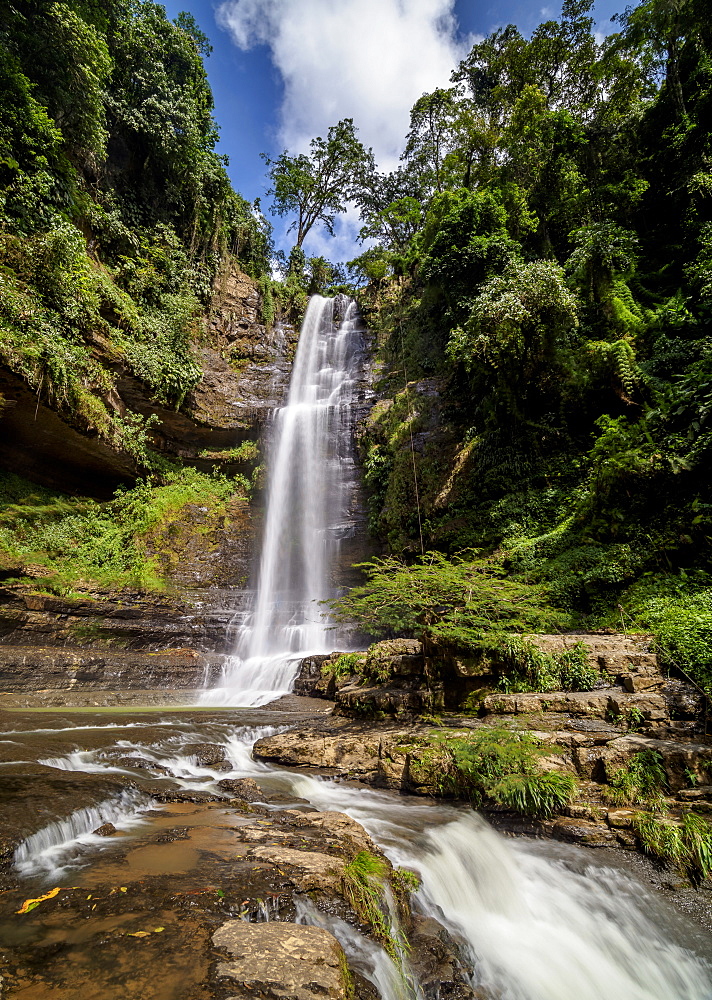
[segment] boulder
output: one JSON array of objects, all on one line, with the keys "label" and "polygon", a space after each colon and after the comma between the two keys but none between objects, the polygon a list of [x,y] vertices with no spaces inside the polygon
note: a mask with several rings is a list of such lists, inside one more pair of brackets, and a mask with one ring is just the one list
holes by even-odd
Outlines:
[{"label": "boulder", "polygon": [[210,768],[214,770],[232,770],[232,766],[226,759],[226,753],[224,747],[219,745],[207,744],[196,744],[190,745],[184,748],[184,753],[188,756],[192,757],[199,766]]},{"label": "boulder", "polygon": [[117,832],[115,827],[111,822],[105,823],[95,830],[93,832],[94,835],[103,837],[110,836]]},{"label": "boulder", "polygon": [[266,996],[288,1000],[347,1000],[346,961],[341,947],[334,937],[324,929],[283,922],[252,923],[236,920],[224,924],[213,934],[213,945],[228,956],[219,962],[216,974],[234,996]]},{"label": "boulder", "polygon": [[299,672],[294,684],[294,694],[307,697],[321,696],[331,698],[334,694],[327,694],[320,686],[317,691],[317,686],[322,679],[322,665],[331,659],[333,654],[315,654],[301,660]]},{"label": "boulder", "polygon": [[332,855],[311,851],[301,850],[274,844],[252,847],[250,856],[281,868],[286,865],[300,870],[299,875],[295,875],[294,879],[301,892],[320,891],[339,893],[345,863],[343,859]]},{"label": "boulder", "polygon": [[417,640],[405,639],[394,639],[381,641],[370,646],[366,653],[365,660],[362,670],[364,676],[381,681],[391,682],[397,679],[415,679],[422,680],[424,672],[424,661],[421,643]]},{"label": "boulder", "polygon": [[256,782],[250,778],[244,778],[240,779],[221,779],[217,784],[219,789],[235,797],[251,802],[264,800],[265,794]]}]

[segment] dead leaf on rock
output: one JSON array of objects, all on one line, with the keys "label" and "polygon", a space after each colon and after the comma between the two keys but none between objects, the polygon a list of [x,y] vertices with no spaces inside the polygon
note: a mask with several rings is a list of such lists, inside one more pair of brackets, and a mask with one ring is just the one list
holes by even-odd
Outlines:
[{"label": "dead leaf on rock", "polygon": [[62,887],[55,887],[47,893],[39,897],[25,900],[20,909],[15,912],[18,914],[24,914],[30,912],[43,902],[56,896],[60,892]]}]

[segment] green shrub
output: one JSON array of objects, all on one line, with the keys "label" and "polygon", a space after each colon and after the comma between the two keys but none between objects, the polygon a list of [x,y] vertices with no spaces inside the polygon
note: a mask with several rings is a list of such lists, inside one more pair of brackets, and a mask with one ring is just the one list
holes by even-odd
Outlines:
[{"label": "green shrub", "polygon": [[577,787],[575,779],[569,775],[541,770],[540,760],[550,752],[529,733],[500,728],[484,727],[469,736],[434,735],[431,746],[441,749],[444,758],[434,758],[431,765],[441,772],[440,783],[444,792],[469,797],[476,806],[489,799],[525,815],[545,818],[560,810],[572,799]]},{"label": "green shrub", "polygon": [[364,659],[363,654],[357,653],[352,653],[348,654],[341,654],[335,661],[326,661],[322,666],[321,671],[324,676],[333,675],[338,681],[349,675],[357,673],[363,665]]},{"label": "green shrub", "polygon": [[664,862],[683,871],[696,883],[700,882],[712,873],[712,826],[703,818],[691,812],[685,815],[680,824],[648,813],[637,814],[633,820],[633,827],[643,850]]},{"label": "green shrub", "polygon": [[336,621],[356,622],[373,635],[386,636],[392,633],[413,635],[425,642],[440,642],[474,650],[498,629],[529,631],[560,626],[562,615],[549,605],[544,588],[513,579],[495,561],[479,558],[474,551],[448,557],[438,551],[429,552],[414,564],[407,564],[395,557],[375,558],[360,565],[368,581],[330,604]]},{"label": "green shrub", "polygon": [[542,774],[533,774],[523,773],[506,775],[489,790],[489,796],[502,805],[524,815],[547,818],[564,808],[572,799],[577,786],[575,780],[572,776],[556,772],[546,772]]},{"label": "green shrub", "polygon": [[632,805],[647,805],[650,809],[659,810],[664,806],[662,795],[667,786],[667,778],[663,767],[661,755],[657,751],[645,749],[633,754],[626,766],[613,772],[609,781],[609,787],[604,791],[608,801],[617,806]]},{"label": "green shrub", "polygon": [[541,692],[565,690],[570,691],[591,690],[600,678],[599,671],[589,662],[589,650],[584,642],[579,641],[572,647],[561,652],[547,653],[537,647],[531,640],[518,636],[501,635],[493,638],[482,647],[500,661],[503,672],[498,681],[498,687],[508,692],[536,691]]}]

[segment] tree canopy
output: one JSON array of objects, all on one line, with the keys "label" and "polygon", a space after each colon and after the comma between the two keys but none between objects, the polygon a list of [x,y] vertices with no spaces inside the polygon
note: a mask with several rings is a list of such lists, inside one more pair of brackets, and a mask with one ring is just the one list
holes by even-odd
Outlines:
[{"label": "tree canopy", "polygon": [[308,233],[317,222],[321,222],[330,234],[334,234],[334,222],[336,215],[344,212],[357,191],[362,176],[372,162],[372,152],[364,148],[357,138],[353,120],[347,117],[330,127],[325,139],[318,136],[310,142],[310,153],[291,156],[285,149],[276,160],[264,155],[272,186],[267,193],[273,197],[273,209],[280,216],[295,216],[287,231],[296,230],[296,246],[301,247]]}]

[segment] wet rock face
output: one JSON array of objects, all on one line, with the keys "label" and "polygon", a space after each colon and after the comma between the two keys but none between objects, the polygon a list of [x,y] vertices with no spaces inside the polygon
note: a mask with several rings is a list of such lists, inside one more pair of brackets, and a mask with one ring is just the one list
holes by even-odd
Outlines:
[{"label": "wet rock face", "polygon": [[[119,651],[94,651],[83,649],[19,646],[0,646],[0,692],[27,692],[53,690],[68,694],[73,691],[156,689],[167,687],[175,689],[193,689],[200,686],[209,659],[191,649],[168,650],[161,653],[143,653]],[[71,702],[71,697],[64,700]]]},{"label": "wet rock face", "polygon": [[255,281],[238,271],[229,270],[217,277],[207,325],[208,345],[202,347],[198,356],[206,374],[188,402],[189,413],[201,423],[221,427],[240,427],[245,421],[263,423],[271,409],[281,404],[288,388],[292,362],[298,338],[298,330],[289,324],[278,323],[269,328],[261,322],[261,298]]},{"label": "wet rock face", "polygon": [[410,940],[412,948],[411,960],[418,973],[418,978],[427,1000],[470,1000],[481,995],[475,993],[467,981],[467,974],[457,957],[457,949],[445,928],[433,919],[419,916],[414,918]]},{"label": "wet rock face", "polygon": [[259,994],[287,1000],[312,1000],[316,997],[326,1000],[347,1000],[347,986],[344,975],[345,957],[340,945],[332,935],[320,928],[283,922],[254,924],[238,920],[226,923],[213,934],[213,945],[228,957],[219,962],[216,977],[222,983],[226,983],[236,997],[253,997],[256,990]]},{"label": "wet rock face", "polygon": [[230,625],[244,596],[244,592],[232,590],[193,591],[171,596],[141,593],[103,593],[95,599],[63,598],[33,593],[27,588],[0,588],[0,656],[11,655],[5,647],[85,647],[87,651],[109,650],[117,652],[183,650],[183,656],[197,657],[199,652],[231,652],[233,639]]},{"label": "wet rock face", "polygon": [[198,504],[188,504],[183,507],[180,518],[167,524],[146,538],[146,554],[154,558],[159,574],[175,586],[189,590],[213,587],[238,589],[246,586],[250,572],[253,552],[257,541],[259,527],[253,506],[247,499],[235,496],[226,502],[224,510],[211,510]]}]

